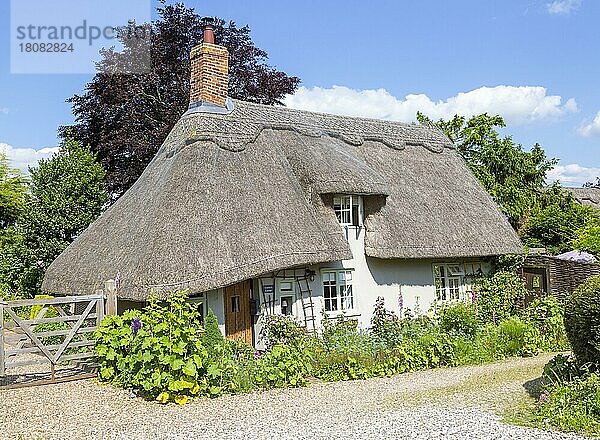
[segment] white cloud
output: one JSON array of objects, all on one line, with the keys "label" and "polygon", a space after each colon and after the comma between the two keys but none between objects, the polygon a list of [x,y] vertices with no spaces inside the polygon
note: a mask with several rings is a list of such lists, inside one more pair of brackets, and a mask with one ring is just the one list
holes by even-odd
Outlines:
[{"label": "white cloud", "polygon": [[547,182],[553,182],[559,180],[564,186],[581,186],[587,182],[595,182],[597,177],[600,177],[600,168],[585,167],[578,164],[570,164],[566,165],[559,165],[547,173]]},{"label": "white cloud", "polygon": [[414,121],[416,112],[420,111],[436,120],[440,118],[449,119],[456,114],[470,116],[485,113],[502,115],[507,122],[519,124],[560,117],[578,110],[575,100],[571,98],[564,102],[561,96],[547,94],[547,89],[543,87],[523,86],[509,86],[501,85],[494,87],[483,87],[467,92],[462,92],[445,100],[434,101],[425,94],[410,94],[401,99],[395,97],[384,89],[370,90],[356,90],[341,86],[326,88],[315,87],[311,88],[300,87],[293,95],[288,95],[285,100],[286,105],[293,108],[352,116],[359,116],[408,122]]},{"label": "white cloud", "polygon": [[584,122],[578,130],[578,132],[580,135],[585,137],[600,136],[600,110],[591,122]]},{"label": "white cloud", "polygon": [[5,114],[5,115],[9,113],[9,109],[6,107],[0,107],[0,112],[1,114]]},{"label": "white cloud", "polygon": [[577,9],[581,6],[583,0],[557,0],[546,4],[547,11],[551,14],[568,14]]},{"label": "white cloud", "polygon": [[39,160],[44,158],[48,158],[52,156],[52,154],[59,151],[59,147],[48,147],[37,150],[32,148],[22,148],[14,147],[5,143],[0,143],[0,153],[6,154],[12,167],[18,168],[28,174],[28,166],[36,166]]}]

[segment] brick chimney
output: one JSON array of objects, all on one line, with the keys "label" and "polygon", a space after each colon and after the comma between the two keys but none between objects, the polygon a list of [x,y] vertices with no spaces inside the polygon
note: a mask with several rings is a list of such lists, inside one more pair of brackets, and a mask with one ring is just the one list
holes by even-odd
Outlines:
[{"label": "brick chimney", "polygon": [[222,107],[226,105],[228,89],[228,52],[225,47],[214,44],[214,29],[212,24],[206,24],[204,29],[203,38],[203,43],[192,48],[190,57],[191,63],[191,78],[190,101],[190,108],[208,103]]}]

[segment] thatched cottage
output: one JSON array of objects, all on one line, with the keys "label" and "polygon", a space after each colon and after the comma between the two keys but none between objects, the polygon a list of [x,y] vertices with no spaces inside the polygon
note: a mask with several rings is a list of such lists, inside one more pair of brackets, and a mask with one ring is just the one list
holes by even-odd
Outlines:
[{"label": "thatched cottage", "polygon": [[583,187],[581,188],[566,188],[573,196],[576,201],[580,204],[586,206],[590,206],[600,210],[600,188],[594,187]]},{"label": "thatched cottage", "polygon": [[227,98],[228,50],[213,43],[211,28],[206,29],[204,43],[192,49],[191,103],[139,180],[49,266],[42,289],[55,294],[88,294],[103,286],[106,280],[118,278],[118,296],[123,305],[146,300],[152,291],[162,296],[175,289],[187,289],[202,312],[213,309],[226,335],[256,342],[265,313],[293,314],[310,328],[319,327],[323,312],[333,316],[343,313],[368,327],[377,296],[385,297],[386,306],[399,314],[408,309],[426,311],[433,302],[468,298],[473,277],[486,269],[486,257],[522,251],[520,241],[493,200],[472,174],[447,137],[434,127],[315,113],[248,103]]}]

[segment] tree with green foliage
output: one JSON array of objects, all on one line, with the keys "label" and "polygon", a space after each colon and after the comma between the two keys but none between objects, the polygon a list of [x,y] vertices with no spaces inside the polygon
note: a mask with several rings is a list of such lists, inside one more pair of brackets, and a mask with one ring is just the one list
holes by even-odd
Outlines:
[{"label": "tree with green foliage", "polygon": [[[167,4],[165,0],[160,0],[156,21],[145,25],[151,32],[150,44],[151,68],[147,73],[129,74],[117,73],[127,71],[127,67],[139,61],[134,38],[120,38],[124,50],[112,48],[102,52],[97,74],[85,87],[85,92],[69,99],[76,122],[73,126],[61,128],[61,135],[71,130],[76,138],[84,144],[89,145],[107,171],[107,182],[113,201],[133,184],[154,156],[172,128],[188,107],[190,82],[190,50],[203,40],[203,19],[195,10],[181,3]],[[248,26],[239,27],[233,22],[215,19],[215,43],[226,47],[229,52],[229,94],[232,98],[269,105],[281,105],[285,96],[294,92],[301,80],[269,65],[267,52],[255,46]]]},{"label": "tree with green foliage", "polygon": [[577,231],[586,227],[589,223],[600,220],[600,212],[592,207],[581,205],[574,200],[573,196],[555,183],[538,197],[536,210],[524,219],[523,224],[519,232],[525,245],[532,247],[545,247],[549,253],[554,254],[562,253],[573,249],[573,243],[578,237]]},{"label": "tree with green foliage", "polygon": [[16,236],[11,239],[10,246],[0,257],[0,279],[13,291],[26,296],[38,293],[45,269],[87,226],[99,216],[108,199],[106,185],[104,181],[105,172],[88,147],[83,147],[71,137],[67,137],[61,144],[60,150],[49,159],[41,160],[36,168],[30,168],[30,178],[29,191],[25,197],[24,207],[15,225]]},{"label": "tree with green foliage", "polygon": [[15,225],[18,219],[22,214],[25,208],[25,199],[27,191],[26,180],[20,170],[12,168],[9,163],[7,158],[4,154],[0,154],[0,298],[5,297],[10,295],[12,289],[4,274],[12,273],[17,275],[21,269],[15,255],[15,251],[20,245],[22,238],[15,230]]},{"label": "tree with green foliage", "polygon": [[0,153],[0,231],[6,231],[9,227],[14,225],[17,219],[23,211],[25,203],[25,195],[27,190],[26,181],[21,172],[17,169],[12,168],[9,163],[6,155]]},{"label": "tree with green foliage", "polygon": [[588,252],[600,259],[600,222],[597,218],[588,222],[582,227],[576,230],[575,234],[576,236],[572,243],[572,247],[575,249]]},{"label": "tree with green foliage", "polygon": [[446,134],[455,145],[457,150],[464,158],[470,169],[505,212],[511,224],[517,230],[536,205],[537,197],[544,191],[546,174],[557,163],[556,159],[548,159],[543,149],[537,144],[532,147],[531,151],[525,151],[520,144],[516,144],[510,136],[501,137],[498,130],[506,126],[501,116],[491,116],[486,113],[468,118],[456,115],[453,119],[446,121],[442,119],[436,122],[419,112],[416,119],[422,124],[438,126]]}]

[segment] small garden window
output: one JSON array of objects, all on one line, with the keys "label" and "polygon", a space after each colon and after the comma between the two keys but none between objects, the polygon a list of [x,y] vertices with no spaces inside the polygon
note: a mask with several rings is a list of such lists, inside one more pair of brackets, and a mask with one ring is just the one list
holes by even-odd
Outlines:
[{"label": "small garden window", "polygon": [[362,197],[354,195],[336,195],[333,200],[334,209],[337,218],[341,225],[346,226],[362,226]]},{"label": "small garden window", "polygon": [[325,311],[340,311],[353,309],[353,301],[352,270],[339,270],[337,271],[326,271],[322,273],[323,283],[323,293],[325,304]]},{"label": "small garden window", "polygon": [[287,316],[293,315],[293,305],[294,301],[292,296],[282,296],[280,299],[280,304],[281,314]]}]

